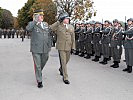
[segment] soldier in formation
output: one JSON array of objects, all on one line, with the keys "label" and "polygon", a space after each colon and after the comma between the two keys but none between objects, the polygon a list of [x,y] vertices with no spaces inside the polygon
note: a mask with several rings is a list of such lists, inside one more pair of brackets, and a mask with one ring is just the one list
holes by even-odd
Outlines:
[{"label": "soldier in formation", "polygon": [[116,19],[114,19],[112,23],[108,20],[105,20],[105,22],[103,24],[97,21],[96,22],[94,21],[86,22],[86,23],[82,21],[83,22],[76,22],[75,27],[75,34],[76,48],[75,55],[78,55],[87,59],[90,59],[93,55],[94,53],[95,58],[91,60],[97,62],[98,62],[101,55],[103,56],[103,60],[98,63],[105,65],[108,64],[108,61],[111,60],[111,56],[113,60],[113,64],[109,67],[116,68],[118,68],[121,60],[122,50],[122,45],[124,45],[125,53],[125,57],[127,66],[128,67],[122,70],[130,73],[132,72],[132,68],[133,64],[132,60],[133,54],[133,18],[131,18],[127,20],[128,26],[128,27],[125,31],[121,22]]},{"label": "soldier in formation", "polygon": [[133,57],[133,18],[131,18],[127,20],[128,25],[127,30],[122,33],[126,36],[124,42],[125,56],[127,68],[123,69],[123,71],[130,73],[132,72],[133,60],[132,61]]}]

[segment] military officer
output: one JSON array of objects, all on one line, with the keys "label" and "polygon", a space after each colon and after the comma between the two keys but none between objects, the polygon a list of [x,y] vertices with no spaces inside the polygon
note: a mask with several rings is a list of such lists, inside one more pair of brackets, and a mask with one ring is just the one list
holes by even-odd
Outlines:
[{"label": "military officer", "polygon": [[102,28],[101,25],[101,23],[97,21],[95,24],[95,28],[93,32],[93,45],[95,54],[95,58],[91,60],[97,62],[98,62],[101,54],[101,42],[100,44],[101,38],[101,32],[100,32]]},{"label": "military officer", "polygon": [[109,67],[118,68],[119,67],[120,59],[121,61],[122,49],[122,34],[123,28],[121,27],[119,27],[119,21],[116,19],[114,19],[113,22],[113,28],[111,36],[111,41],[110,45],[111,43],[111,48],[113,60],[114,64]]},{"label": "military officer", "polygon": [[127,30],[122,34],[126,35],[124,42],[125,54],[125,56],[127,68],[123,69],[123,71],[125,71],[129,73],[133,72],[132,71],[133,61],[133,18],[131,18],[127,20],[128,24],[128,26]]},{"label": "military officer", "polygon": [[45,66],[49,56],[49,52],[51,48],[51,38],[48,25],[46,22],[43,22],[43,14],[44,16],[43,10],[35,10],[34,13],[33,17],[33,21],[29,22],[29,23],[26,28],[30,33],[31,31],[31,47],[30,51],[32,52],[35,68],[35,73],[38,85],[38,88],[42,88],[43,87],[42,80],[42,71],[44,67]]},{"label": "military officer", "polygon": [[87,22],[86,24],[87,28],[85,39],[85,47],[87,55],[85,58],[88,59],[90,59],[92,54],[92,42],[93,38],[92,40],[93,34],[92,36],[93,31],[93,27],[91,26],[91,22]]},{"label": "military officer", "polygon": [[59,51],[60,63],[61,64],[60,67],[59,72],[60,70],[60,75],[63,75],[63,82],[66,84],[70,84],[69,79],[68,81],[67,65],[68,62],[70,58],[70,53],[72,49],[75,49],[75,38],[74,27],[71,25],[69,23],[70,20],[68,14],[66,13],[62,13],[64,14],[60,14],[59,21],[58,21],[51,25],[51,30],[52,28],[53,32],[54,30],[57,36],[57,42],[56,47],[58,50]]},{"label": "military officer", "polygon": [[103,61],[99,62],[100,63],[104,65],[107,64],[108,58],[109,60],[110,52],[110,47],[109,43],[110,45],[110,40],[111,30],[112,30],[109,23],[111,22],[107,20],[106,19],[104,25],[107,26],[103,28],[105,29],[100,32],[102,32],[102,36],[101,41],[102,47]]}]

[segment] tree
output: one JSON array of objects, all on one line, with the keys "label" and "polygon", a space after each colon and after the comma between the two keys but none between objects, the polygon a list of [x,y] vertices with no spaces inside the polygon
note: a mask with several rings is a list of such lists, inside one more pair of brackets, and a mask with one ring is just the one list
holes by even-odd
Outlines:
[{"label": "tree", "polygon": [[14,28],[17,29],[19,28],[17,17],[14,17]]},{"label": "tree", "polygon": [[87,20],[93,16],[96,16],[96,9],[95,11],[93,4],[95,3],[90,0],[54,0],[55,4],[56,3],[58,10],[58,11],[60,14],[63,10],[63,12],[67,12],[71,18],[75,20],[76,19],[80,19],[81,20],[82,19]]},{"label": "tree", "polygon": [[32,20],[32,17],[30,13],[30,10],[32,6],[35,1],[36,0],[28,0],[26,4],[25,2],[24,8],[23,6],[22,8],[18,10],[18,19],[17,17],[19,27],[21,27],[25,28],[28,23],[28,22]]},{"label": "tree", "polygon": [[3,11],[1,7],[0,8],[0,29],[2,26],[2,11]]},{"label": "tree", "polygon": [[33,11],[37,9],[43,9],[44,11],[44,21],[48,22],[48,24],[51,24],[55,22],[56,20],[55,16],[57,15],[57,8],[55,4],[52,0],[36,0],[31,9],[31,14],[33,14]]},{"label": "tree", "polygon": [[14,20],[12,14],[9,10],[3,9],[2,8],[1,19],[2,21],[1,22],[2,26],[1,24],[1,28],[12,28],[14,23]]}]

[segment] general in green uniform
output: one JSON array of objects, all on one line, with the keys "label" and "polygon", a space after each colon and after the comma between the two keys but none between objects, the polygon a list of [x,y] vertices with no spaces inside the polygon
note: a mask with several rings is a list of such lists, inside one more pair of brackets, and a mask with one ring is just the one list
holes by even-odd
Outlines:
[{"label": "general in green uniform", "polygon": [[37,10],[34,12],[34,16],[32,17],[34,17],[33,21],[29,22],[28,26],[26,28],[30,33],[31,31],[31,50],[33,57],[35,68],[35,73],[38,85],[38,88],[42,88],[43,87],[42,82],[42,71],[48,59],[49,52],[51,48],[51,38],[48,26],[49,25],[45,22],[43,22],[43,11],[41,10]]}]

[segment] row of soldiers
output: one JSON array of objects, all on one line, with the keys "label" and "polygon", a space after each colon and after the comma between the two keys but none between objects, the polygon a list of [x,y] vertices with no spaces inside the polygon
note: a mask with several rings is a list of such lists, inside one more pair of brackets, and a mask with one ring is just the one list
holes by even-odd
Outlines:
[{"label": "row of soldiers", "polygon": [[132,62],[133,56],[133,18],[131,18],[127,20],[128,25],[126,30],[124,29],[122,23],[116,19],[113,20],[113,22],[112,24],[109,20],[105,20],[103,24],[97,21],[96,22],[92,21],[84,23],[84,22],[79,23],[79,22],[76,23],[75,28],[75,34],[76,46],[76,50],[75,54],[90,60],[91,56],[95,56],[95,58],[91,61],[97,62],[99,61],[99,57],[100,59],[102,54],[103,58],[103,60],[99,62],[101,64],[106,65],[111,58],[112,56],[113,60],[113,64],[109,67],[117,68],[119,67],[120,59],[121,61],[122,49],[122,45],[124,45],[125,51],[125,56],[127,67],[127,68],[122,71],[128,71],[126,72],[130,73],[132,72],[133,60]]},{"label": "row of soldiers", "polygon": [[29,39],[30,37],[30,35],[26,30],[22,29],[18,30],[12,29],[0,29],[0,37],[1,39],[3,35],[5,39],[6,38],[14,38],[16,34],[16,36],[17,38],[22,37],[20,38],[25,38],[26,34]]}]

